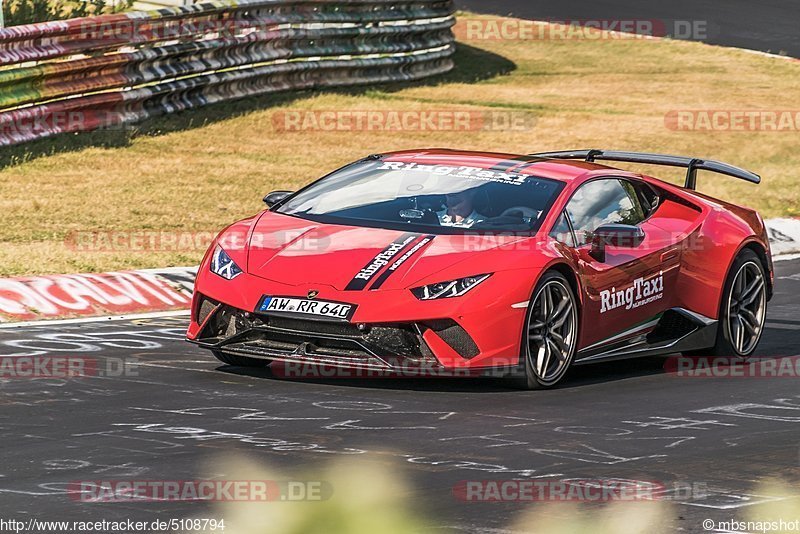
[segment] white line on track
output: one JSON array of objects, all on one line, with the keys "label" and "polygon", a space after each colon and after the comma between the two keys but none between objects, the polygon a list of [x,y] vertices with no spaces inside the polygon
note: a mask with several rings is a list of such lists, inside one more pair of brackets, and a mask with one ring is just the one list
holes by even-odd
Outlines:
[{"label": "white line on track", "polygon": [[765,324],[765,327],[768,328],[788,330],[796,330],[800,329],[800,327],[794,325],[779,323],[775,323],[767,321]]},{"label": "white line on track", "polygon": [[800,254],[782,254],[784,255],[773,256],[773,261],[775,262],[791,260],[800,259]]}]

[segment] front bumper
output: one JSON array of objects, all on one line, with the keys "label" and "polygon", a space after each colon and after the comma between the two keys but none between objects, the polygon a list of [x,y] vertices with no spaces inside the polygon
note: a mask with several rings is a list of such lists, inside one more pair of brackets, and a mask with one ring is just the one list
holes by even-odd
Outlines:
[{"label": "front bumper", "polygon": [[200,294],[197,300],[197,320],[201,326],[197,336],[189,341],[211,350],[260,359],[331,366],[381,370],[422,369],[443,368],[425,338],[435,335],[466,360],[479,354],[478,347],[469,335],[453,321],[445,320],[410,323],[369,324],[325,321],[257,314],[222,304]]},{"label": "front bumper", "polygon": [[[509,367],[517,364],[525,309],[511,305],[528,298],[537,273],[527,271],[509,271],[498,273],[464,297],[426,302],[419,301],[408,291],[344,291],[318,284],[291,286],[244,274],[228,282],[201,268],[196,283],[188,340],[209,350],[267,360],[383,370],[404,370],[413,368],[474,369]],[[331,321],[255,312],[263,295],[305,296],[310,289],[319,290],[319,300],[353,303],[357,306],[355,314],[347,321]]]}]

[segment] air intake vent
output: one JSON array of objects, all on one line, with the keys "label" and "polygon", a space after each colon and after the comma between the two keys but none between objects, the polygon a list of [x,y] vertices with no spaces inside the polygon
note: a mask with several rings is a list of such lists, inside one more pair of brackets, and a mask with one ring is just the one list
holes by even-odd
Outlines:
[{"label": "air intake vent", "polygon": [[475,342],[463,328],[454,321],[450,319],[439,319],[441,320],[428,321],[422,324],[432,330],[454,350],[464,358],[468,359],[473,358],[480,353],[479,349]]},{"label": "air intake vent", "polygon": [[664,314],[656,327],[647,337],[647,340],[650,344],[682,338],[697,329],[699,325],[683,315],[673,310],[668,310]]},{"label": "air intake vent", "polygon": [[219,303],[213,300],[208,298],[201,294],[198,294],[198,301],[197,308],[198,306],[197,320],[198,324],[203,324],[209,315],[216,307]]}]

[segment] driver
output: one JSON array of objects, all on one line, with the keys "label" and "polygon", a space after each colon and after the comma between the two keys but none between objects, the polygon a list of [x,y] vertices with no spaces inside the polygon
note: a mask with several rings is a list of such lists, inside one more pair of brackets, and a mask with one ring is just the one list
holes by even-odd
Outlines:
[{"label": "driver", "polygon": [[474,204],[475,190],[466,190],[461,192],[448,194],[446,196],[446,209],[437,212],[440,225],[453,227],[470,228],[475,224],[484,221],[486,217],[476,212],[474,208]]}]

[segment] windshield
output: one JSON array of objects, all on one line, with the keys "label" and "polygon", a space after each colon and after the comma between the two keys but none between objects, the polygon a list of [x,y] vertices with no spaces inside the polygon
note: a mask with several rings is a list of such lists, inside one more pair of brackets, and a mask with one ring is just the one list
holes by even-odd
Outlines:
[{"label": "windshield", "polygon": [[326,223],[421,231],[432,233],[461,233],[469,231],[494,233],[503,232],[536,232],[565,184],[561,182],[505,171],[462,166],[428,165],[395,161],[369,160],[350,165],[324,178],[302,190],[277,207],[276,212]]}]

